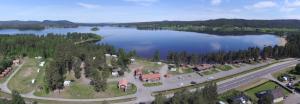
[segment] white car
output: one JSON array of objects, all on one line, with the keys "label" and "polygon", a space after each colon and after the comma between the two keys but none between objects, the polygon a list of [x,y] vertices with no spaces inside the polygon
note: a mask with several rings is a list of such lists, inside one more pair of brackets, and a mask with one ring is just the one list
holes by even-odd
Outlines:
[{"label": "white car", "polygon": [[209,77],[206,79],[211,80],[216,79],[213,77]]}]

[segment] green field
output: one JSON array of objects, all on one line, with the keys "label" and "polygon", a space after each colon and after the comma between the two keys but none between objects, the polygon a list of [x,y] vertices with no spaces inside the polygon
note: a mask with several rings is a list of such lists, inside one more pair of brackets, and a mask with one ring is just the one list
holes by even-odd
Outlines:
[{"label": "green field", "polygon": [[184,68],[186,69],[181,68],[177,68],[177,70],[175,71],[170,71],[167,73],[174,75],[185,74],[189,73],[193,73],[194,72],[192,68]]},{"label": "green field", "polygon": [[53,97],[65,98],[76,99],[85,99],[102,98],[116,97],[121,96],[128,95],[136,93],[137,89],[135,85],[131,84],[131,88],[130,86],[126,92],[118,88],[118,86],[117,82],[112,82],[108,83],[106,91],[102,92],[95,92],[93,86],[84,84],[77,82],[72,82],[70,86],[68,87],[67,87],[59,93],[55,92],[52,92],[48,94],[42,94],[38,92],[34,93],[34,94],[38,96]]},{"label": "green field", "polygon": [[35,79],[37,77],[38,73],[37,71],[39,67],[38,66],[38,61],[36,59],[28,58],[24,58],[25,62],[23,66],[15,75],[9,82],[8,84],[8,88],[12,90],[14,89],[20,92],[21,93],[28,93],[34,90],[35,88],[35,84],[32,84],[32,79]]},{"label": "green field", "polygon": [[231,66],[227,65],[219,65],[221,66],[217,66],[217,68],[223,71],[227,71],[233,69]]},{"label": "green field", "polygon": [[137,59],[136,62],[139,64],[144,66],[144,69],[149,70],[157,70],[163,66],[162,64],[160,65],[156,63],[158,62],[152,62],[150,61]]},{"label": "green field", "polygon": [[219,72],[218,70],[214,69],[209,69],[206,71],[200,73],[204,75],[209,75]]},{"label": "green field", "polygon": [[163,84],[160,82],[155,82],[153,83],[144,83],[143,86],[148,87],[159,86]]},{"label": "green field", "polygon": [[283,88],[284,92],[285,96],[286,95],[290,94],[290,92],[282,87],[276,83],[271,81],[269,81],[267,82],[262,84],[255,87],[249,89],[245,91],[245,94],[252,98],[253,100],[257,101],[258,99],[255,94],[262,91],[266,90],[270,90],[276,88],[274,87],[279,87]]}]

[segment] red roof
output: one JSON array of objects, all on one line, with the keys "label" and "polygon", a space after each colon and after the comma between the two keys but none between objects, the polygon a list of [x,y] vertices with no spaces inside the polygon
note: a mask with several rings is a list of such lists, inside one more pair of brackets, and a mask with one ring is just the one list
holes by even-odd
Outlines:
[{"label": "red roof", "polygon": [[156,79],[160,78],[160,74],[158,73],[154,74],[145,74],[140,77],[143,79]]},{"label": "red roof", "polygon": [[119,86],[124,85],[122,86],[127,86],[128,85],[128,81],[124,79],[123,79],[119,81]]}]

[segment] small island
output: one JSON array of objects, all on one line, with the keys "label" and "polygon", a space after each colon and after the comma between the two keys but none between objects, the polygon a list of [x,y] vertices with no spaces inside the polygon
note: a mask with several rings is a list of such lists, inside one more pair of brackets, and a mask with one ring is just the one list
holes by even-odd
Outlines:
[{"label": "small island", "polygon": [[91,31],[98,31],[100,29],[98,27],[95,27],[91,28]]}]

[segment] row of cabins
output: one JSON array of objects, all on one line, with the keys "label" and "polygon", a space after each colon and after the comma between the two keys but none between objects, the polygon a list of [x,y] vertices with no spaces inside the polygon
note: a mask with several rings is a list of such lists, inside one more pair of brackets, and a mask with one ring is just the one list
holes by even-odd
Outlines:
[{"label": "row of cabins", "polygon": [[202,71],[212,68],[214,66],[211,64],[200,64],[202,65],[198,65],[193,68],[193,70],[198,71]]},{"label": "row of cabins", "polygon": [[12,68],[10,67],[6,68],[0,75],[0,78],[3,78],[11,72]]},{"label": "row of cabins", "polygon": [[[262,101],[262,98],[268,95],[271,95],[273,100],[273,103],[278,103],[283,101],[285,97],[284,92],[282,88],[277,88],[273,89],[261,91],[255,94],[258,99],[259,99],[258,104],[264,104],[260,101]],[[229,99],[228,98],[228,103],[231,104],[252,104],[250,100],[246,95],[242,94],[240,95],[234,96]],[[219,102],[219,104],[224,104],[223,102]]]},{"label": "row of cabins", "polygon": [[143,73],[141,69],[136,69],[138,70],[135,70],[134,74],[135,78],[139,78],[141,81],[148,82],[153,82],[158,81],[162,78],[161,77],[160,73],[156,73],[144,74]]},{"label": "row of cabins", "polygon": [[[0,77],[0,78],[4,78],[6,76],[12,71],[12,67],[8,67],[3,71],[1,72]],[[13,65],[17,66],[15,65],[20,65],[21,63],[22,62],[18,59],[14,60],[13,60],[12,64],[13,62]]]},{"label": "row of cabins", "polygon": [[[193,65],[181,64],[180,67],[191,68],[195,71],[203,71],[211,68],[214,67],[212,64],[207,64]],[[170,71],[177,71],[176,65],[173,64],[169,64],[168,67]]]}]

